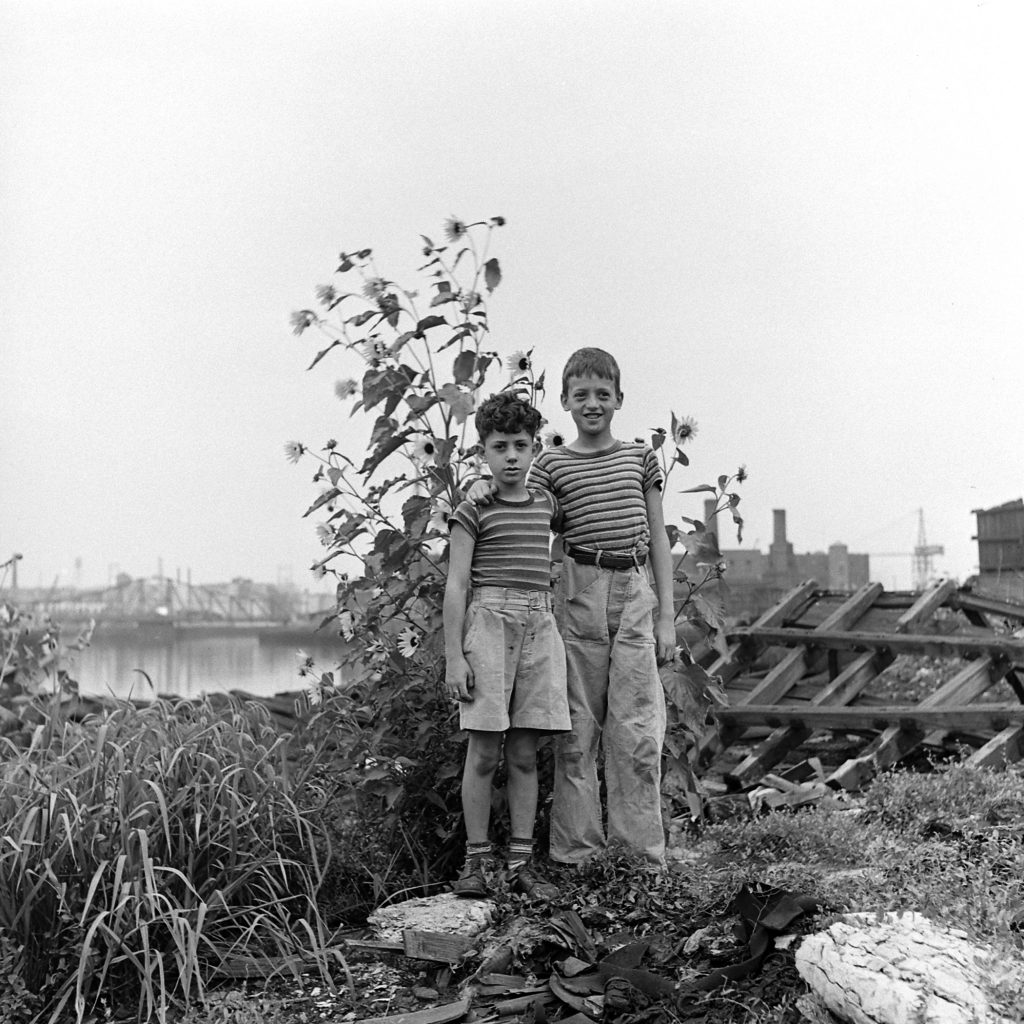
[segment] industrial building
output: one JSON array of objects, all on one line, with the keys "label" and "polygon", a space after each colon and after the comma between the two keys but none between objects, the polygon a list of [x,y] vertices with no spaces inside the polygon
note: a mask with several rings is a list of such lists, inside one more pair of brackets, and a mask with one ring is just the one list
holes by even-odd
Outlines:
[{"label": "industrial building", "polygon": [[[844,543],[836,542],[825,552],[797,553],[787,537],[786,510],[776,509],[773,513],[773,538],[767,552],[756,549],[720,549],[726,563],[724,604],[729,618],[749,620],[768,608],[785,593],[804,580],[813,579],[824,589],[842,591],[855,590],[870,580],[869,554],[852,553]],[[715,510],[715,500],[707,499],[704,511],[706,527],[720,537]]]},{"label": "industrial building", "polygon": [[979,573],[970,582],[974,590],[985,595],[1024,603],[1024,499],[1019,498],[988,509],[973,509],[977,524],[975,539],[978,543],[978,555]]}]

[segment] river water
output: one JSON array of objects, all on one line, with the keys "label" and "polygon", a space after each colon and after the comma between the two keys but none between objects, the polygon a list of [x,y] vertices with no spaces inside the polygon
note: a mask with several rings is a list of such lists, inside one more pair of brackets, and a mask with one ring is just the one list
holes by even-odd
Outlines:
[{"label": "river water", "polygon": [[185,698],[199,697],[204,694],[240,690],[259,697],[304,689],[304,680],[298,675],[299,651],[312,655],[321,671],[333,668],[338,649],[330,634],[301,629],[240,629],[221,632],[153,626],[114,630],[101,624],[94,632],[91,645],[83,652],[75,652],[71,672],[83,694],[147,699],[157,694]]}]

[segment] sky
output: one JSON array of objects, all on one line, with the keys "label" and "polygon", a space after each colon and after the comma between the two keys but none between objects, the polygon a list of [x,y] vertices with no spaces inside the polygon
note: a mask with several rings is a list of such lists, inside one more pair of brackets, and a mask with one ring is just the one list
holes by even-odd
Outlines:
[{"label": "sky", "polygon": [[[338,402],[332,387],[353,365],[329,358],[307,373],[316,340],[293,336],[288,318],[330,280],[340,251],[372,246],[384,274],[415,287],[421,233],[439,237],[445,218],[507,218],[492,244],[505,278],[490,300],[491,344],[506,354],[526,347],[554,379],[574,347],[598,344],[620,357],[625,398],[615,431],[627,439],[683,415],[698,421],[689,468],[673,474],[665,500],[669,522],[702,514],[701,496],[678,493],[746,465],[744,547],[768,548],[774,508],[787,510],[788,536],[799,553],[841,542],[872,555],[875,579],[908,588],[921,509],[930,543],[944,546],[934,570],[962,579],[977,568],[974,510],[1023,496],[1024,157],[1020,140],[1024,8],[1016,0],[883,2],[479,2],[44,2],[0,2],[0,562],[20,551],[22,585],[105,584],[114,573],[190,575],[194,583],[247,577],[314,586],[307,567],[322,551],[303,512],[316,494],[311,467],[286,462],[282,444],[338,439],[343,450],[365,452],[369,425]],[[555,426],[571,425],[553,396],[543,410]]]}]

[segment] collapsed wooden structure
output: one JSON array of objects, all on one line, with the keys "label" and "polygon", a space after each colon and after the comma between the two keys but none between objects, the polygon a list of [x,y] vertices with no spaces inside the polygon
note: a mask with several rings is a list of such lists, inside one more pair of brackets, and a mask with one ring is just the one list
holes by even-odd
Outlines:
[{"label": "collapsed wooden structure", "polygon": [[[1024,606],[979,595],[950,581],[939,582],[923,592],[886,592],[880,583],[869,583],[853,594],[824,591],[812,580],[795,587],[750,625],[728,630],[728,650],[706,667],[723,681],[731,705],[717,711],[718,723],[700,736],[697,753],[699,767],[709,771],[733,745],[750,746],[750,730],[760,726],[760,737],[742,759],[724,774],[730,784],[741,787],[753,784],[816,733],[838,732],[863,736],[867,745],[858,755],[835,768],[825,781],[834,788],[858,790],[877,772],[900,761],[922,745],[953,736],[971,751],[967,761],[976,766],[1004,765],[1024,758],[1024,637]],[[914,705],[895,705],[870,692],[873,681],[901,655],[921,655],[950,660],[951,677]]]}]

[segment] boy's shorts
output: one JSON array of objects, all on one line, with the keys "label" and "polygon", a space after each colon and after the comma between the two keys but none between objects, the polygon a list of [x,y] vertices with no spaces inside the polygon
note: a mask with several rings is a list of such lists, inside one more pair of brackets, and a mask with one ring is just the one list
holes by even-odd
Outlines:
[{"label": "boy's shorts", "polygon": [[463,650],[473,674],[473,701],[460,703],[460,727],[469,730],[504,732],[511,727],[552,732],[567,732],[571,729],[566,687],[566,662],[564,648],[554,620],[550,593],[497,587],[480,587],[473,590],[464,625]]}]

